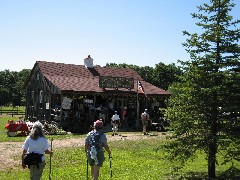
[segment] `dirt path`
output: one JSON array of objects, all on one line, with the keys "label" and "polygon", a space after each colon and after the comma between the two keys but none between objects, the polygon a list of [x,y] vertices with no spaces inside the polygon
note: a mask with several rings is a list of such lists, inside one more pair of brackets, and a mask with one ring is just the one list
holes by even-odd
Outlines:
[{"label": "dirt path", "polygon": [[[0,142],[0,171],[6,169],[13,169],[20,168],[21,164],[21,160],[22,148],[23,142]],[[151,138],[164,138],[166,134],[162,133],[155,133],[154,136],[144,136],[140,134],[127,134],[121,133],[121,135],[113,136],[107,135],[108,141],[113,141],[124,140],[128,139],[129,140],[135,140]],[[84,146],[84,139],[86,138],[68,138],[70,139],[54,140],[53,143],[53,149],[59,149],[69,147],[77,147]]]}]

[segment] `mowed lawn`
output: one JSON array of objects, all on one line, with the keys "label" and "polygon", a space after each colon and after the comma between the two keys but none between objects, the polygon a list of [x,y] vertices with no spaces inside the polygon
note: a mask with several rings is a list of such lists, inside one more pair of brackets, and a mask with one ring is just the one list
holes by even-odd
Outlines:
[{"label": "mowed lawn", "polygon": [[[177,172],[174,172],[174,166],[176,162],[170,162],[165,158],[167,153],[161,147],[162,144],[168,142],[168,139],[156,138],[151,138],[150,135],[148,139],[132,140],[126,140],[110,141],[109,144],[112,150],[112,179],[121,180],[145,180],[190,179],[206,179],[207,173],[207,162],[204,153],[199,152],[197,155],[196,160],[188,162],[184,168]],[[86,159],[84,151],[84,147],[70,147],[72,148],[58,149],[55,150],[52,160],[52,180],[76,180],[87,179],[87,168]],[[22,170],[20,163],[18,168],[11,169],[7,169],[3,171],[0,171],[0,180],[25,180],[29,179],[29,173],[28,169]],[[0,118],[0,141],[17,141],[23,142],[26,137],[7,137],[4,127],[9,118]],[[106,156],[106,160],[100,171],[100,175],[99,180],[105,180],[110,179],[110,161]],[[226,179],[222,174],[231,167],[231,164],[221,165],[222,158],[219,154],[218,158],[219,166],[217,166],[217,173],[219,177],[218,179]],[[46,160],[47,164],[42,177],[43,180],[49,179],[49,156],[46,156]],[[66,135],[67,138],[85,137],[87,135]],[[65,138],[65,136],[46,136],[49,138],[53,137],[56,138]],[[233,175],[229,175],[230,179],[235,177]],[[240,167],[239,163],[235,166]],[[90,180],[90,172],[88,175]],[[88,170],[90,171],[90,166]]]}]

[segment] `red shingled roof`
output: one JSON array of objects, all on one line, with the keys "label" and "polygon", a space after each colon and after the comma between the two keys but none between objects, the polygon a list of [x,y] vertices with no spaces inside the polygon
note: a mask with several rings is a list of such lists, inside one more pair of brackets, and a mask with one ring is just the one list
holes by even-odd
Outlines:
[{"label": "red shingled roof", "polygon": [[[137,88],[137,79],[141,81],[143,87],[147,95],[165,95],[167,96],[172,95],[167,91],[163,90],[149,83],[144,81],[137,73],[137,72],[132,69],[128,68],[103,67],[87,68],[83,65],[79,65],[59,63],[42,61],[37,61],[34,67],[38,66],[45,78],[51,82],[62,91],[90,92],[99,92],[99,93],[103,92],[103,89],[99,87],[99,76],[127,77],[134,78],[134,89],[131,90],[136,92]],[[129,91],[125,88],[120,88],[119,91]]]}]

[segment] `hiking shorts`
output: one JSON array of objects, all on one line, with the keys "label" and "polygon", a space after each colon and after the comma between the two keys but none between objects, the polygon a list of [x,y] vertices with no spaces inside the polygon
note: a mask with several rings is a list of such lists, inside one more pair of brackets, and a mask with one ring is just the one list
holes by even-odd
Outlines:
[{"label": "hiking shorts", "polygon": [[41,161],[43,162],[39,163],[39,168],[35,165],[30,165],[30,179],[33,180],[37,180],[41,178],[43,171],[44,168],[46,163],[44,162],[46,161]]},{"label": "hiking shorts", "polygon": [[[102,167],[103,163],[105,159],[104,154],[105,153],[101,150],[102,151],[97,151],[97,156],[98,162],[97,166]],[[88,157],[88,162],[90,166],[91,166],[95,165],[95,160],[91,158],[90,154],[89,153],[87,159]]]}]

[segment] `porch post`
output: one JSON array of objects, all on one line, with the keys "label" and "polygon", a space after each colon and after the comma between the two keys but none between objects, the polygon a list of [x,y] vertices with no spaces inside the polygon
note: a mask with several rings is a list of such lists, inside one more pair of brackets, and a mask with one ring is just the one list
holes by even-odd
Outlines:
[{"label": "porch post", "polygon": [[136,130],[140,129],[139,128],[139,102],[138,89],[139,88],[138,85],[139,87],[138,78],[137,76],[137,91],[136,89],[137,95],[136,94],[137,98],[137,102],[136,100],[137,106],[137,114],[135,126]]}]

